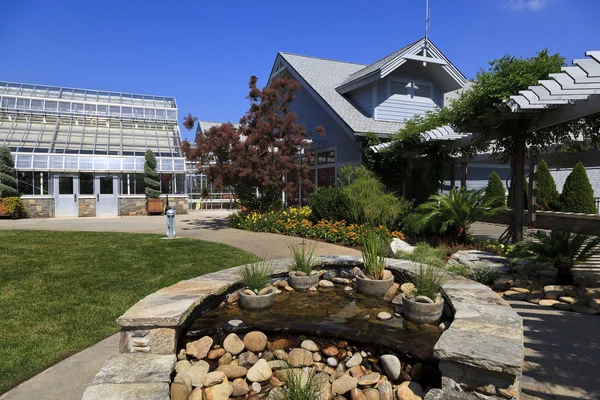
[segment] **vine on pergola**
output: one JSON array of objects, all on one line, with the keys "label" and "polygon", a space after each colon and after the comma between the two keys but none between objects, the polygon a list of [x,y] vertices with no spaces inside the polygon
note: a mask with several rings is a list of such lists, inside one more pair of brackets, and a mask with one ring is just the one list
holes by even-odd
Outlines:
[{"label": "vine on pergola", "polygon": [[[525,181],[524,168],[527,155],[534,155],[551,147],[556,151],[579,150],[600,144],[600,115],[595,115],[539,130],[536,126],[544,113],[512,113],[505,103],[509,96],[536,84],[540,80],[549,78],[549,74],[559,72],[565,64],[565,59],[558,54],[549,55],[547,50],[543,50],[534,57],[524,58],[508,55],[490,62],[488,70],[479,70],[470,88],[466,90],[445,109],[412,119],[396,136],[398,140],[389,150],[397,158],[398,154],[415,153],[429,145],[421,140],[419,134],[425,131],[449,124],[455,131],[473,133],[473,140],[464,148],[442,151],[441,157],[446,157],[458,151],[467,156],[484,150],[491,152],[491,156],[511,163],[511,177],[509,191],[509,203],[513,209],[509,231],[511,240],[516,243],[522,239]],[[383,157],[393,157],[389,154]]]}]

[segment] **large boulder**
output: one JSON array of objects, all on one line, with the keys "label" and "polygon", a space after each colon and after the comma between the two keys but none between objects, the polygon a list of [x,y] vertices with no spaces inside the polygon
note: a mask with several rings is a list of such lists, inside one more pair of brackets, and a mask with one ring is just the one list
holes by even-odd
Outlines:
[{"label": "large boulder", "polygon": [[507,275],[510,269],[510,263],[507,258],[483,251],[473,250],[462,250],[453,254],[448,262],[448,265],[462,266],[466,268],[471,272],[483,267],[491,269],[501,275]]},{"label": "large boulder", "polygon": [[393,238],[388,248],[388,257],[393,258],[395,257],[396,253],[396,252],[401,251],[409,253],[413,253],[415,249],[415,247],[410,245],[407,243],[397,238]]}]

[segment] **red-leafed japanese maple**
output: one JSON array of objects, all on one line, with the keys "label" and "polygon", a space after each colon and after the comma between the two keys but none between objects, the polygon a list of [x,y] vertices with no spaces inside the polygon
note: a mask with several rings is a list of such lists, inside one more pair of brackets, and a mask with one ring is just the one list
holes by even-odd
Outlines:
[{"label": "red-leafed japanese maple", "polygon": [[[282,191],[291,196],[295,194],[299,181],[305,187],[312,187],[307,165],[300,162],[299,155],[303,148],[307,148],[309,135],[304,126],[297,123],[297,117],[289,107],[300,87],[297,81],[285,78],[274,79],[269,86],[260,90],[257,86],[257,77],[251,76],[249,84],[249,94],[250,108],[240,121],[238,130],[230,123],[208,129],[196,136],[197,150],[190,149],[189,143],[184,142],[183,150],[189,159],[198,161],[199,166],[207,166],[207,177],[219,187],[229,186],[233,188],[242,205],[250,210],[265,211],[276,205],[281,198]],[[324,131],[320,127],[317,133],[322,135]]]}]

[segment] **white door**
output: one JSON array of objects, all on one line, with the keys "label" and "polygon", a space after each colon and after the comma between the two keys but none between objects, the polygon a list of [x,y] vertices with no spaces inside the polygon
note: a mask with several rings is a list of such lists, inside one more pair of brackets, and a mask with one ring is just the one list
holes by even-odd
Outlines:
[{"label": "white door", "polygon": [[108,175],[95,175],[96,210],[96,216],[101,217],[114,216],[118,216],[118,176]]},{"label": "white door", "polygon": [[55,217],[78,217],[78,190],[79,186],[78,177],[75,175],[54,175],[55,209]]}]

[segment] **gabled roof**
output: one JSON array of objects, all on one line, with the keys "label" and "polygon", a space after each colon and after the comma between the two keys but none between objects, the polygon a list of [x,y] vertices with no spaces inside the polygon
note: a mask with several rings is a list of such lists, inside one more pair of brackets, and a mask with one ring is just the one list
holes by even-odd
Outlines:
[{"label": "gabled roof", "polygon": [[325,59],[280,52],[278,56],[290,67],[290,72],[324,107],[346,130],[349,134],[373,132],[382,135],[388,135],[396,132],[403,127],[404,123],[381,121],[377,121],[364,114],[344,96],[336,91],[336,87],[350,75],[364,68],[365,64],[359,64]]},{"label": "gabled roof", "polygon": [[435,46],[428,38],[422,38],[402,48],[348,76],[336,89],[341,93],[345,93],[370,82],[374,80],[383,78],[409,60],[433,63],[441,66],[452,79],[448,91],[458,89],[464,86],[467,81],[465,77]]}]

